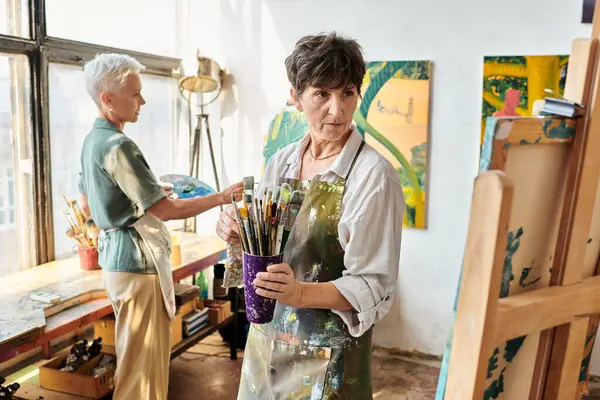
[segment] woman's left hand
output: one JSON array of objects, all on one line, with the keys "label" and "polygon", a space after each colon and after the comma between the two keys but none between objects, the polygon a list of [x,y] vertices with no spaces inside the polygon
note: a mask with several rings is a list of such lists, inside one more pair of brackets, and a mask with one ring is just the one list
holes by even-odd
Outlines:
[{"label": "woman's left hand", "polygon": [[289,264],[284,263],[282,264],[275,264],[267,267],[267,272],[258,273],[253,283],[256,289],[256,293],[261,296],[277,300],[282,304],[294,307],[299,308],[302,295],[302,283],[296,281],[293,271]]}]

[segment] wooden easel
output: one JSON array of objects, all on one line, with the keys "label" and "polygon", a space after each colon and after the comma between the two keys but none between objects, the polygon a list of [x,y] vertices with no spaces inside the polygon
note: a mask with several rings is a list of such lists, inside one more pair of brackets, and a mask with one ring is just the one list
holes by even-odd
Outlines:
[{"label": "wooden easel", "polygon": [[[600,269],[589,273],[583,267],[590,230],[598,228],[592,221],[599,204],[596,198],[600,173],[600,69],[598,58],[598,40],[600,36],[600,2],[596,2],[592,38],[574,40],[564,98],[586,105],[586,115],[579,119],[567,119],[566,123],[576,125],[576,132],[569,151],[568,165],[560,207],[560,216],[553,253],[549,286],[501,298],[499,296],[507,254],[507,244],[515,187],[503,167],[508,153],[496,147],[490,170],[479,174],[475,184],[452,343],[447,383],[444,398],[448,400],[483,400],[491,354],[496,346],[508,340],[529,335],[539,335],[533,370],[519,371],[530,376],[531,386],[519,392],[518,399],[579,399],[577,388],[587,338],[593,330],[592,323],[597,327],[600,311]],[[510,121],[512,129],[519,127],[522,138],[535,130],[529,121],[516,119]],[[559,119],[548,119],[548,123],[555,123]]]}]

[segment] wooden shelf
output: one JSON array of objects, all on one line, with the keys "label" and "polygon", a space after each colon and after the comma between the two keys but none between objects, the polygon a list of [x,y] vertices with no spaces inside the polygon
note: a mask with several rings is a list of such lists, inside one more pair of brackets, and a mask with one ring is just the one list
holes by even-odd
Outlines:
[{"label": "wooden shelf", "polygon": [[178,344],[174,347],[171,353],[171,360],[177,357],[195,345],[200,341],[205,338],[211,335],[211,334],[233,322],[236,314],[233,314],[220,323],[216,325],[209,325],[199,331],[193,335],[189,337],[185,338]]}]

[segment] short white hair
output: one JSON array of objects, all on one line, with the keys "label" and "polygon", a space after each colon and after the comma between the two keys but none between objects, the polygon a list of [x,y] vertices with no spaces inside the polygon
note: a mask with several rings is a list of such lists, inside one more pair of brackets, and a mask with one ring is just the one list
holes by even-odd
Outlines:
[{"label": "short white hair", "polygon": [[114,91],[119,89],[130,75],[139,73],[146,68],[133,57],[123,54],[111,53],[97,54],[93,59],[87,62],[84,66],[84,73],[86,90],[99,108],[103,107],[100,97],[101,93],[108,91]]}]

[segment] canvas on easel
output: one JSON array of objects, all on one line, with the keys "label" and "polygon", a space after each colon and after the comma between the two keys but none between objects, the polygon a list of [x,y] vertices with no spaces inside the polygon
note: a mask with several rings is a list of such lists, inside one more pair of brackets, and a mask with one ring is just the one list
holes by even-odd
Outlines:
[{"label": "canvas on easel", "polygon": [[[498,297],[502,298],[540,288],[549,286],[551,274],[552,262],[558,231],[568,163],[576,128],[576,121],[563,118],[536,118],[490,117],[487,121],[487,128],[480,161],[480,173],[494,170],[503,172],[512,180],[514,191],[508,228],[502,277]],[[519,398],[519,394],[529,390],[532,373],[525,371],[533,371],[539,333],[513,339],[497,344],[489,355],[485,392],[489,399],[508,399]],[[446,377],[452,343],[450,339],[446,349],[440,380],[440,385]],[[439,387],[437,399],[444,399],[440,395],[445,388]],[[600,234],[594,242],[600,244]]]},{"label": "canvas on easel", "polygon": [[[598,191],[600,172],[600,98],[597,94],[600,87],[597,50],[600,19],[595,19],[592,39],[574,40],[565,95],[567,99],[586,105],[586,114],[581,118],[548,117],[536,119],[513,117],[488,119],[482,155],[481,173],[476,180],[467,242],[455,309],[455,325],[445,353],[436,399],[576,399],[585,394],[590,355],[600,312],[600,276],[596,276],[600,252],[600,209]],[[531,170],[536,170],[540,173],[532,177]]]}]

